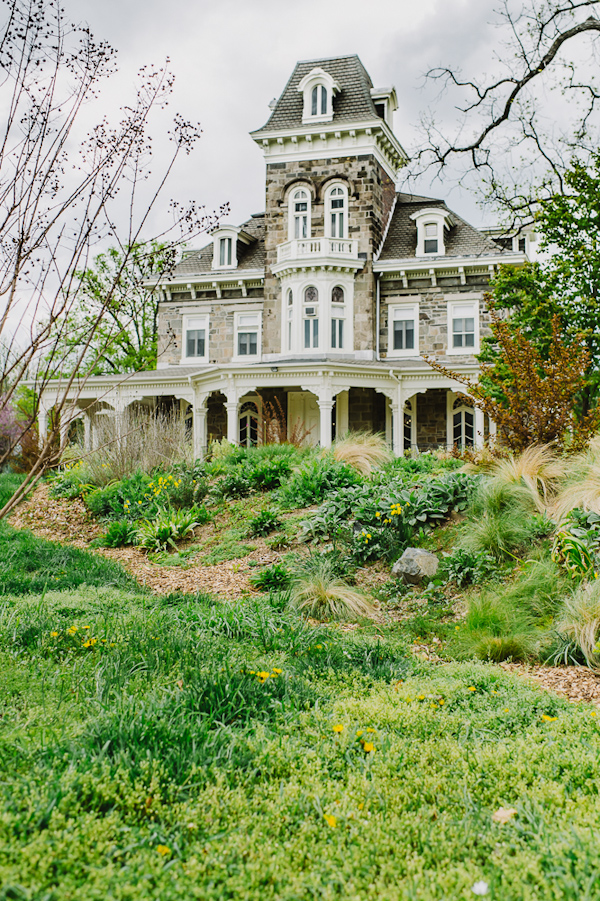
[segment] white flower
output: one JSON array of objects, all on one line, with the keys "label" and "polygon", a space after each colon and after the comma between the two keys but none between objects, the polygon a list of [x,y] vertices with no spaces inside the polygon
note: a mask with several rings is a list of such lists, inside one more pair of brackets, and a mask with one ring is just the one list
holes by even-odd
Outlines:
[{"label": "white flower", "polygon": [[472,892],[476,895],[483,896],[488,894],[489,887],[487,883],[482,880],[474,884],[472,888]]}]

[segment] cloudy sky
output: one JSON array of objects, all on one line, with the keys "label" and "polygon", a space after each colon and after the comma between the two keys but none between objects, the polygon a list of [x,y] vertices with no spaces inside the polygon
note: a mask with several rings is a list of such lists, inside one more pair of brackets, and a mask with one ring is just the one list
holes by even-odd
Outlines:
[{"label": "cloudy sky", "polygon": [[[134,89],[136,69],[147,63],[159,64],[168,56],[177,79],[171,110],[201,123],[204,135],[192,156],[180,163],[168,193],[182,200],[192,197],[213,210],[228,200],[233,222],[241,222],[252,213],[264,209],[264,159],[247,133],[261,126],[269,116],[268,102],[281,92],[297,60],[358,53],[376,86],[395,85],[400,105],[395,117],[395,133],[408,150],[414,144],[419,116],[431,108],[440,120],[451,113],[447,100],[436,98],[433,87],[423,87],[423,73],[436,64],[461,65],[467,72],[480,74],[490,67],[499,35],[494,23],[494,0],[221,0],[66,0],[66,9],[74,21],[86,21],[97,38],[107,39],[119,52],[119,71],[102,97],[106,112],[111,115]],[[432,190],[477,224],[494,218],[478,209],[470,193],[439,184]]]}]

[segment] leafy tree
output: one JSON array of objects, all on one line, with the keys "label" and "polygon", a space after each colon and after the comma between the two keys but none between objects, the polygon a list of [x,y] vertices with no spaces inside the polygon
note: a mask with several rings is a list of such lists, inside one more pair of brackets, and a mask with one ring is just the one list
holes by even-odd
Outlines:
[{"label": "leafy tree", "polygon": [[69,313],[67,328],[61,326],[58,346],[53,349],[54,359],[58,359],[62,376],[68,374],[78,360],[78,352],[84,338],[96,323],[99,311],[104,312],[100,322],[96,326],[83,364],[93,376],[111,373],[127,373],[157,368],[158,300],[151,288],[174,263],[174,247],[154,240],[146,244],[136,244],[126,248],[124,253],[115,247],[96,256],[93,265],[77,275],[81,285],[76,306]]},{"label": "leafy tree", "polygon": [[583,417],[576,411],[576,399],[584,387],[589,360],[589,352],[582,341],[565,341],[559,316],[554,315],[550,321],[551,339],[547,353],[544,357],[532,339],[527,337],[520,326],[509,320],[502,319],[491,306],[493,338],[497,346],[497,358],[492,362],[481,361],[481,375],[479,380],[451,370],[431,358],[426,361],[436,370],[465,386],[470,400],[495,422],[503,444],[518,452],[533,444],[553,443],[576,450],[586,442],[598,424],[598,415],[594,413]]}]

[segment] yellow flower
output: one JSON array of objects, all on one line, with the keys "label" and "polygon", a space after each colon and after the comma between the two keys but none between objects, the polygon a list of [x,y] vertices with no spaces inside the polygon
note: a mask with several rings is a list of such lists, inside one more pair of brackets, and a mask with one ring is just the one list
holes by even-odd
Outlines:
[{"label": "yellow flower", "polygon": [[358,730],[356,733],[357,738],[358,738],[363,735],[363,730]]},{"label": "yellow flower", "polygon": [[342,724],[338,724],[333,726],[333,732],[339,734],[344,730],[344,726]]},{"label": "yellow flower", "polygon": [[86,626],[81,627],[86,630],[88,630],[92,627],[86,625]]},{"label": "yellow flower", "polygon": [[472,691],[470,692],[475,692],[477,689],[475,687],[471,686],[469,686],[467,690]]},{"label": "yellow flower", "polygon": [[158,845],[156,849],[158,853],[162,856],[170,855],[171,851],[171,850],[168,846],[160,844],[161,845]]},{"label": "yellow flower", "polygon": [[557,716],[550,716],[546,714],[542,715],[542,720],[546,722],[549,722],[557,720]]},{"label": "yellow flower", "polygon": [[256,674],[258,678],[261,682],[263,682],[270,677],[270,673],[265,671],[261,671]]},{"label": "yellow flower", "polygon": [[333,815],[328,814],[324,814],[324,818],[329,826],[332,828],[336,828],[337,824],[337,818]]},{"label": "yellow flower", "polygon": [[282,669],[278,668],[273,668],[273,674],[278,675],[282,674]]},{"label": "yellow flower", "polygon": [[425,699],[425,695],[422,694],[417,696],[417,700],[419,700],[421,701]]},{"label": "yellow flower", "polygon": [[366,730],[367,733],[375,733],[376,731],[376,729],[371,727],[368,727]]},{"label": "yellow flower", "polygon": [[363,747],[364,751],[368,753],[373,752],[376,750],[374,746],[371,742],[364,742]]},{"label": "yellow flower", "polygon": [[371,539],[371,537],[372,537],[370,533],[368,533],[366,537],[368,538],[366,539]]},{"label": "yellow flower", "polygon": [[378,510],[375,515],[377,519],[381,517],[381,514]]},{"label": "yellow flower", "polygon": [[67,633],[72,635],[74,634],[78,631],[78,627],[76,626],[71,626],[67,631],[69,632]]},{"label": "yellow flower", "polygon": [[51,633],[51,637],[56,637],[60,634],[59,633],[58,631],[54,631],[52,632]]},{"label": "yellow flower", "polygon": [[443,705],[445,702],[446,701],[442,698],[443,699],[439,699],[438,702],[439,705]]}]

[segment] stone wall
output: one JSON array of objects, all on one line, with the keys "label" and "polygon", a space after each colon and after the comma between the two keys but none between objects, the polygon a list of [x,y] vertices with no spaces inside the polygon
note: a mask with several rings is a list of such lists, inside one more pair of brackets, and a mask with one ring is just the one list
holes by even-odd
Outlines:
[{"label": "stone wall", "polygon": [[488,284],[481,284],[481,291],[475,291],[473,286],[453,286],[451,290],[435,289],[430,288],[419,292],[414,289],[401,292],[397,290],[390,293],[382,291],[380,339],[381,355],[383,359],[388,355],[389,327],[389,307],[402,302],[419,302],[419,351],[423,354],[430,355],[451,366],[457,363],[466,362],[474,363],[473,354],[447,354],[448,344],[448,300],[460,300],[459,295],[464,295],[465,303],[472,299],[479,301],[480,321],[480,340],[486,335],[490,334],[490,316],[483,297]]},{"label": "stone wall", "polygon": [[322,236],[324,232],[324,194],[328,183],[335,178],[344,180],[348,186],[349,194],[348,237],[358,240],[358,253],[364,255],[365,265],[355,276],[354,305],[354,342],[356,350],[374,351],[374,282],[372,268],[373,255],[379,247],[394,197],[394,184],[371,154],[355,157],[344,157],[328,160],[309,160],[290,163],[267,163],[266,186],[266,225],[265,310],[263,322],[263,347],[265,353],[279,353],[281,346],[281,311],[280,280],[272,274],[271,268],[277,261],[277,245],[288,241],[288,192],[298,182],[310,185],[313,197],[311,208],[311,228],[313,236]]},{"label": "stone wall", "polygon": [[368,430],[385,434],[386,428],[386,397],[372,388],[350,388],[348,403],[348,426],[350,431],[361,431]]},{"label": "stone wall", "polygon": [[443,389],[430,389],[423,393],[419,393],[416,398],[417,436],[417,444],[420,450],[425,450],[447,445],[447,391]]}]

